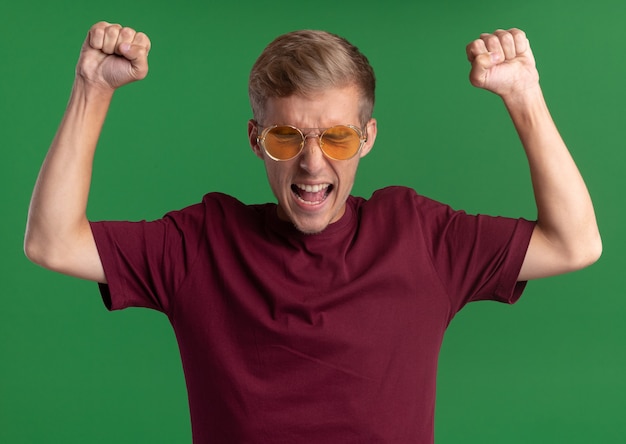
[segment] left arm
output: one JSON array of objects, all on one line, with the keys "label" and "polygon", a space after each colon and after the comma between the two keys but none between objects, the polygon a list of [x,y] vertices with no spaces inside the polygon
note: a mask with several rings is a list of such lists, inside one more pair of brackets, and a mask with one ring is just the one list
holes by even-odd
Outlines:
[{"label": "left arm", "polygon": [[577,270],[592,264],[600,257],[602,246],[592,202],[584,181],[554,123],[545,102],[539,83],[539,79],[531,49],[525,34],[521,30],[513,29],[508,31],[497,30],[494,34],[485,34],[467,46],[467,56],[472,65],[470,80],[473,85],[493,92],[501,97],[512,119],[528,159],[537,209],[537,222],[518,280],[522,281],[561,274]]}]

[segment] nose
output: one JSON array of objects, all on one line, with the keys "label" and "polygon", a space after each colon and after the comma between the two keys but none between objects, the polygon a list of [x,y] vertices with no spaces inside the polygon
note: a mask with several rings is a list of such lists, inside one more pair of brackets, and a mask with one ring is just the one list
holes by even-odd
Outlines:
[{"label": "nose", "polygon": [[319,135],[308,135],[305,137],[304,146],[300,158],[300,167],[309,173],[313,175],[320,171],[324,166],[326,162],[326,159],[321,149]]}]

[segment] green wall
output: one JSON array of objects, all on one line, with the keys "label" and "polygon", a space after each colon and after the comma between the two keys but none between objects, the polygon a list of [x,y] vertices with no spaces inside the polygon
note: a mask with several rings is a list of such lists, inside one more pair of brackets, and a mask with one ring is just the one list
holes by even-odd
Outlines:
[{"label": "green wall", "polygon": [[97,154],[89,212],[91,219],[150,219],[199,200],[205,192],[219,190],[251,203],[272,199],[261,164],[247,147],[246,124],[250,115],[246,90],[247,72],[262,48],[277,35],[297,28],[322,28],[345,36],[367,53],[377,72],[379,136],[374,150],[362,163],[354,193],[366,196],[383,185],[401,184],[466,211],[534,218],[534,207],[525,158],[499,99],[469,86],[464,45],[485,31],[516,26],[528,31],[551,110],[592,191],[604,240],[604,255],[596,265],[581,272],[531,283],[521,301],[513,307],[492,303],[475,303],[460,313],[450,327],[441,355],[436,428],[437,443],[618,443],[626,436],[626,383],[623,210],[625,185],[624,107],[626,68],[624,47],[626,6],[622,0],[581,1],[527,0],[522,2],[414,1],[389,0],[378,3],[347,1],[290,2],[132,1],[39,1],[5,2],[1,5],[0,72],[1,189],[2,193],[0,336],[0,443],[158,443],[191,442],[183,376],[174,337],[164,315],[137,308],[111,314],[103,308],[95,285],[48,272],[28,262],[21,250],[29,197],[41,162],[67,102],[80,45],[91,23],[101,20],[120,22],[144,31],[152,38],[151,71],[147,79],[117,92]]}]

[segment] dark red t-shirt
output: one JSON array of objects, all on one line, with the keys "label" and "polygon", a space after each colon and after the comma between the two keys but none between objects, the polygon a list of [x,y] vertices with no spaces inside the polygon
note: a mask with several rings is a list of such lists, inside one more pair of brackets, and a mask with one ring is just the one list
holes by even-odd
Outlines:
[{"label": "dark red t-shirt", "polygon": [[457,311],[468,301],[489,299],[512,303],[520,296],[525,284],[516,282],[535,223],[521,219],[468,215],[423,197],[408,188],[392,187],[378,191],[368,200],[350,196],[344,217],[319,234],[306,236],[276,216],[276,204],[245,205],[231,197],[216,193],[206,195],[202,202],[152,222],[94,222],[92,227],[108,281],[101,289],[107,308],[146,307],[164,312],[172,323],[180,349],[188,392],[194,443],[432,443],[437,360],[445,329]]}]

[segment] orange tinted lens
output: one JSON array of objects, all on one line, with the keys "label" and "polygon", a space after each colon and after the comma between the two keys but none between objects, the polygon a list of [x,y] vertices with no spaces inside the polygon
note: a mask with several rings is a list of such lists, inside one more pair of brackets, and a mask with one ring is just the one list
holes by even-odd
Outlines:
[{"label": "orange tinted lens", "polygon": [[303,138],[301,134],[297,129],[287,126],[279,126],[271,129],[267,132],[263,140],[264,147],[270,156],[282,160],[287,160],[293,158],[299,153],[303,143]]},{"label": "orange tinted lens", "polygon": [[322,150],[331,158],[339,160],[344,160],[353,157],[358,151],[361,145],[361,139],[359,134],[355,129],[348,126],[339,125],[339,126],[331,127],[324,132],[321,138],[321,142]]}]

